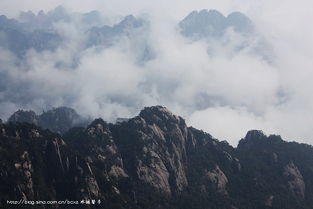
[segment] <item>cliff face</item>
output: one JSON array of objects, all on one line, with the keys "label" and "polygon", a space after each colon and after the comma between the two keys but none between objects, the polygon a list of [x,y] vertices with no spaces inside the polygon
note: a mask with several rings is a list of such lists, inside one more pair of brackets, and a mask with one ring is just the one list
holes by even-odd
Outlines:
[{"label": "cliff face", "polygon": [[72,199],[96,198],[100,197],[99,188],[88,161],[70,149],[60,136],[49,131],[44,131],[34,125],[25,124],[19,124],[1,125],[0,155],[1,163],[0,173],[1,191],[1,208],[14,208],[14,206],[6,205],[6,200],[55,200],[67,198]]},{"label": "cliff face", "polygon": [[[237,148],[233,148],[225,142],[221,142],[213,138],[208,134],[187,126],[185,122],[181,117],[174,115],[163,106],[147,107],[136,117],[126,121],[115,124],[109,124],[101,119],[96,119],[87,128],[72,128],[62,136],[26,123],[18,123],[0,124],[0,186],[1,208],[15,208],[6,204],[6,200],[65,200],[100,199],[102,204],[97,207],[102,208],[215,208],[223,209],[236,208],[240,209],[261,208],[293,209],[298,208],[309,209],[313,202],[313,150],[311,146],[283,141],[279,136],[266,136],[260,131],[250,131],[240,142]],[[56,208],[56,205],[42,206],[37,208]],[[89,205],[80,205],[73,208],[85,208]]]}]

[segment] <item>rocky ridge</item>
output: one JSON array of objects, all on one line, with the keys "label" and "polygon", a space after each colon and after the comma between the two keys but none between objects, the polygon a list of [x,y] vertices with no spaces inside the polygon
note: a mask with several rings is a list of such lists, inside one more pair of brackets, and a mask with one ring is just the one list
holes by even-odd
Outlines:
[{"label": "rocky ridge", "polygon": [[[11,208],[5,201],[9,199],[19,199],[32,200],[36,199],[57,200],[70,199],[74,200],[89,199],[98,199],[102,202],[99,208],[206,208],[210,209],[217,208],[221,209],[238,208],[242,209],[255,208],[293,209],[298,208],[309,209],[313,200],[313,168],[311,163],[313,159],[313,150],[311,146],[292,142],[286,142],[276,135],[266,136],[260,131],[254,130],[247,133],[246,137],[241,140],[237,148],[232,147],[225,142],[221,142],[204,132],[187,126],[183,118],[175,115],[164,107],[156,106],[143,109],[137,117],[115,124],[107,123],[101,119],[94,120],[89,126],[72,128],[61,136],[32,124],[24,123],[0,123],[0,181],[1,185],[0,194],[2,207]],[[86,208],[86,205],[80,205],[73,208]],[[37,208],[47,208],[41,205]],[[53,206],[48,208],[57,208]]]}]

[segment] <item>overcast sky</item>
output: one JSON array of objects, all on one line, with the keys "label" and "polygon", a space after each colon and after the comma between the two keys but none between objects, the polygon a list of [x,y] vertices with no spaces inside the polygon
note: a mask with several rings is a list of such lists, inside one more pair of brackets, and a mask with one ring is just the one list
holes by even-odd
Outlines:
[{"label": "overcast sky", "polygon": [[[23,0],[0,0],[0,13],[13,17],[21,11],[47,11],[61,5],[74,12],[87,12],[91,10],[100,10],[104,16],[111,17],[123,16],[129,14],[148,16],[151,21],[152,28],[147,40],[159,55],[157,59],[150,62],[144,67],[136,65],[133,57],[136,39],[97,53],[88,50],[83,54],[80,66],[73,72],[65,72],[54,69],[54,64],[59,60],[71,56],[80,41],[76,27],[60,24],[56,26],[71,40],[68,45],[54,53],[39,54],[34,52],[29,54],[28,64],[32,69],[23,75],[17,66],[12,67],[15,58],[5,52],[1,52],[0,62],[3,66],[8,64],[12,78],[31,83],[36,91],[28,91],[42,99],[47,91],[53,100],[53,105],[69,105],[63,101],[69,97],[73,98],[72,106],[82,113],[93,117],[101,116],[108,120],[115,116],[128,117],[138,113],[141,106],[161,104],[187,119],[188,124],[204,130],[222,140],[227,139],[233,146],[250,129],[262,129],[267,134],[281,134],[286,140],[294,140],[313,144],[313,98],[312,94],[313,84],[313,29],[311,21],[313,20],[313,6],[311,1],[307,0],[296,1],[292,0],[279,1],[275,0],[196,0],[192,1],[172,0],[161,0],[157,1],[135,0],[131,1],[119,0],[112,1],[100,0],[81,1],[71,0],[63,1]],[[247,54],[239,54],[230,58],[222,54],[210,59],[206,55],[206,46],[201,43],[188,43],[175,32],[174,26],[191,11],[203,9],[216,9],[226,15],[234,11],[241,11],[252,19],[260,33],[270,45],[275,55],[275,61],[270,64]],[[199,92],[222,98],[223,102],[214,104],[205,108],[200,108],[196,100]],[[19,104],[6,103],[2,101],[0,114],[5,117],[17,108],[22,108]],[[43,102],[39,99],[34,99],[33,106],[38,109]],[[120,103],[111,103],[112,95]]]}]

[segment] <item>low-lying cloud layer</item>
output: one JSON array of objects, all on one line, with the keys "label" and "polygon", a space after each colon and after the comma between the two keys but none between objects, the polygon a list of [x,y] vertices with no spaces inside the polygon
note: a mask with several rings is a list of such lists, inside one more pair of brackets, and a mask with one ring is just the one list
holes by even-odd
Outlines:
[{"label": "low-lying cloud layer", "polygon": [[[144,8],[137,15],[150,22],[144,30],[137,30],[121,38],[110,47],[92,47],[87,49],[83,47],[88,38],[80,22],[57,22],[53,27],[66,41],[54,51],[37,52],[30,49],[22,61],[12,53],[4,48],[0,48],[0,117],[5,119],[19,108],[41,110],[63,105],[72,107],[85,116],[100,117],[112,122],[118,117],[132,117],[145,106],[161,104],[187,119],[188,124],[204,130],[222,140],[227,140],[234,145],[250,129],[261,129],[268,133],[280,134],[288,140],[295,140],[312,144],[313,104],[312,90],[313,62],[313,30],[309,27],[313,12],[306,8],[312,3],[305,1],[294,8],[291,0],[282,5],[266,1],[261,5],[257,3],[240,6],[244,0],[235,5],[223,1],[215,6],[222,11],[230,12],[232,8],[239,9],[251,15],[260,36],[264,38],[271,49],[271,63],[252,52],[253,43],[244,50],[234,52],[234,47],[243,37],[230,30],[225,36],[229,43],[225,44],[203,40],[193,41],[182,36],[177,29],[178,22],[175,16],[156,12],[146,15]],[[143,52],[148,48],[152,58],[142,61]],[[179,14],[188,8],[180,6]],[[197,5],[205,6],[204,2],[198,1]],[[253,13],[258,5],[261,10]],[[214,53],[208,53],[208,49],[213,49]]]}]

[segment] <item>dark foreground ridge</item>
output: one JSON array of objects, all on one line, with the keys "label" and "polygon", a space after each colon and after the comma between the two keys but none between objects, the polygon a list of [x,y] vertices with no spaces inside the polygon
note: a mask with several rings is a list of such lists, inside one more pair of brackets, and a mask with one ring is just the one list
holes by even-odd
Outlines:
[{"label": "dark foreground ridge", "polygon": [[[187,126],[183,119],[161,106],[146,107],[137,117],[115,124],[109,124],[101,119],[96,119],[86,128],[72,128],[62,136],[29,123],[0,123],[0,208],[89,208],[128,209],[287,209],[312,209],[313,201],[313,148],[308,145],[284,141],[277,135],[266,136],[260,131],[249,131],[236,148],[215,139],[207,133]],[[8,200],[67,200],[80,200],[92,199],[101,200],[101,205],[32,205],[25,206],[8,204]]]}]

